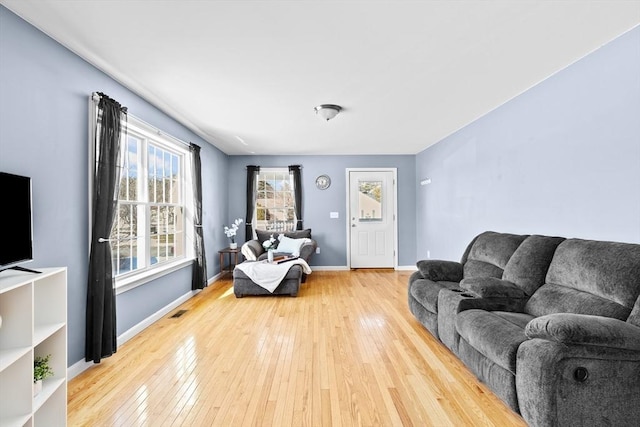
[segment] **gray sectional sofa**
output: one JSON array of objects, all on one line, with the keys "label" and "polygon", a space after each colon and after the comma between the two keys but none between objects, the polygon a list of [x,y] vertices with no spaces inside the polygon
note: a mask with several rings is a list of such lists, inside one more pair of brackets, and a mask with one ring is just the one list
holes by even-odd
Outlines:
[{"label": "gray sectional sofa", "polygon": [[545,236],[485,232],[476,237],[468,246],[460,262],[426,260],[418,262],[418,270],[410,277],[408,291],[409,308],[416,318],[507,404],[532,426],[640,426],[640,245]]}]

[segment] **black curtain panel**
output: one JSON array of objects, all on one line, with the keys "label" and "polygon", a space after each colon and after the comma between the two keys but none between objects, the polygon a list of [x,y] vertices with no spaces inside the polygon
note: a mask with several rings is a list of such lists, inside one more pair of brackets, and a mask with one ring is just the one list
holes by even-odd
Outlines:
[{"label": "black curtain panel", "polygon": [[303,230],[302,205],[302,194],[301,171],[301,165],[290,165],[289,168],[289,172],[293,178],[295,210],[297,221],[296,226],[296,230]]},{"label": "black curtain panel", "polygon": [[194,245],[195,257],[192,274],[192,290],[202,289],[207,286],[207,275],[205,251],[202,222],[202,185],[200,147],[194,144],[190,144],[191,159],[192,167],[192,179],[194,203],[194,212],[193,216],[194,230]]},{"label": "black curtain panel", "polygon": [[247,168],[247,176],[246,199],[246,207],[245,230],[245,241],[250,241],[253,237],[253,227],[252,222],[254,214],[254,209],[256,197],[256,177],[260,170],[260,166],[250,165]]},{"label": "black curtain panel", "polygon": [[109,239],[116,211],[120,174],[120,146],[122,131],[126,131],[126,110],[118,102],[98,92],[97,123],[90,126],[96,126],[95,157],[93,176],[92,219],[86,315],[85,360],[99,363],[102,358],[112,356],[117,350],[116,313],[115,289],[113,276],[111,247]]}]

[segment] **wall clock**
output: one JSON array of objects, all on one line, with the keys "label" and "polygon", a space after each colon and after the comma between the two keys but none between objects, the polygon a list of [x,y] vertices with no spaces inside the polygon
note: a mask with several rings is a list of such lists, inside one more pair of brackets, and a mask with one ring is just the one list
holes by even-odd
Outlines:
[{"label": "wall clock", "polygon": [[316,178],[316,185],[318,189],[323,190],[328,189],[331,183],[330,177],[327,175],[321,175]]}]

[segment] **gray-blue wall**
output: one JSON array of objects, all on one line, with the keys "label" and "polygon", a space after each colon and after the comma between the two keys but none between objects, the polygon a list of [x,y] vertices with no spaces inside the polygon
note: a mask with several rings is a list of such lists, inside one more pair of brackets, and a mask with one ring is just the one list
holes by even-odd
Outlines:
[{"label": "gray-blue wall", "polygon": [[[202,145],[203,181],[203,222],[206,248],[213,248],[206,253],[210,278],[218,271],[218,258],[215,250],[226,243],[220,225],[227,220],[226,200],[228,196],[226,178],[228,171],[227,156],[163,113],[4,8],[0,5],[0,170],[32,177],[34,221],[34,260],[28,267],[68,266],[68,359],[70,366],[84,357],[85,313],[88,241],[88,96],[95,91],[102,91],[128,107],[130,113],[176,137]],[[187,267],[118,296],[118,334],[122,333],[189,291],[191,268]]]},{"label": "gray-blue wall", "polygon": [[[312,234],[321,249],[321,253],[314,255],[310,262],[312,266],[324,266],[343,267],[347,265],[346,230],[346,168],[380,167],[397,168],[398,240],[398,266],[413,266],[415,262],[415,160],[413,155],[395,156],[369,155],[358,155],[328,156],[230,156],[230,165],[229,218],[245,217],[246,165],[258,165],[262,167],[285,167],[296,164],[302,165],[303,199],[303,212],[304,228],[312,228]],[[331,186],[326,190],[318,190],[315,185],[316,176],[327,173],[331,179]],[[330,219],[329,212],[339,212],[339,219]]]},{"label": "gray-blue wall", "polygon": [[417,186],[417,258],[423,259],[428,257],[458,260],[471,237],[485,230],[636,242],[640,242],[640,26],[622,36],[416,156],[417,180],[431,178],[431,185]]}]

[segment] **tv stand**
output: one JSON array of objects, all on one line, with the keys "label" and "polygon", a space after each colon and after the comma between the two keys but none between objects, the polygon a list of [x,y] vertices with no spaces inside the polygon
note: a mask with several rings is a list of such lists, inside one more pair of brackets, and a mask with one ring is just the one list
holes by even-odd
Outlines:
[{"label": "tv stand", "polygon": [[0,270],[1,273],[1,271],[10,270],[16,270],[18,271],[31,273],[38,274],[43,273],[40,271],[38,271],[30,269],[23,267],[18,266],[14,266],[4,269]]}]

